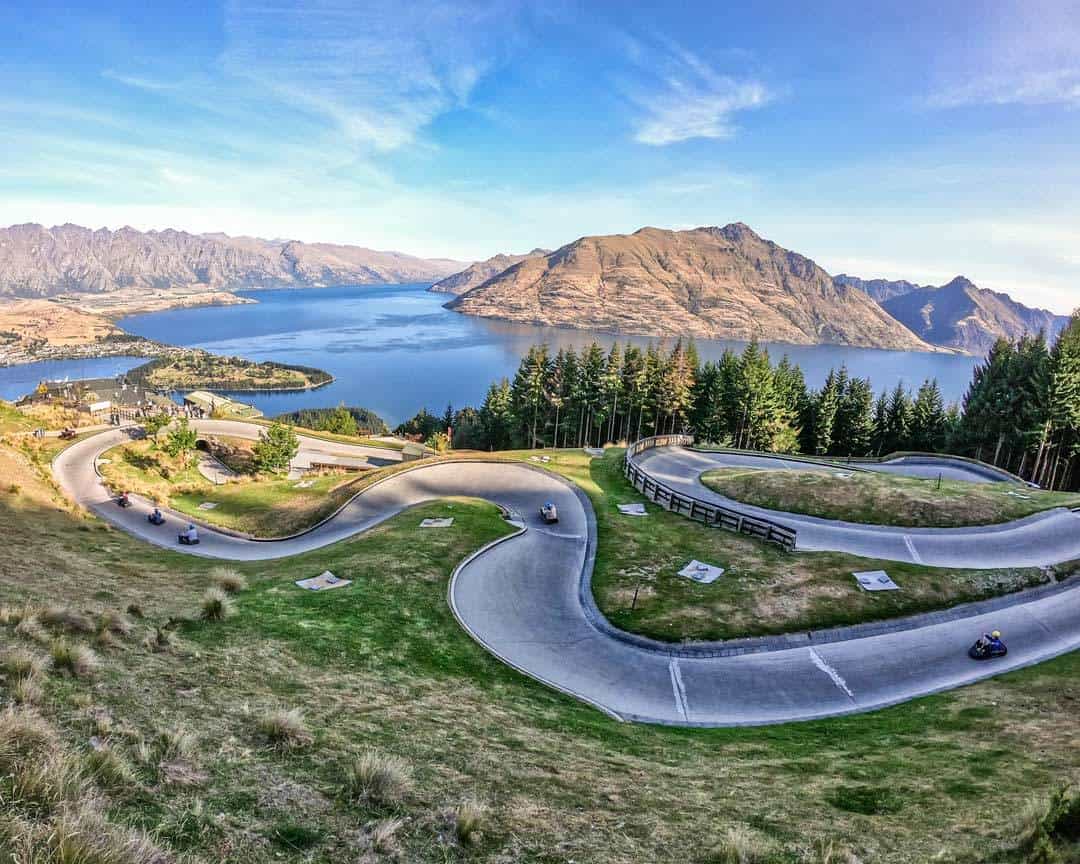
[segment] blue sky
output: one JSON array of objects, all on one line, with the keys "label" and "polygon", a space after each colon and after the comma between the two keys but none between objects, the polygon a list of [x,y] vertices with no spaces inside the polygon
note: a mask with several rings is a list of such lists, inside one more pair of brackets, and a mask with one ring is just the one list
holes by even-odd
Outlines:
[{"label": "blue sky", "polygon": [[0,221],[185,229],[340,242],[467,259],[564,243],[584,234],[630,232],[644,225],[679,228],[744,221],[769,238],[814,258],[830,271],[940,283],[959,273],[1029,303],[1065,312],[1080,303],[1080,0],[1050,2],[764,3],[383,2],[239,0],[222,5],[157,2],[7,2],[0,14]]}]

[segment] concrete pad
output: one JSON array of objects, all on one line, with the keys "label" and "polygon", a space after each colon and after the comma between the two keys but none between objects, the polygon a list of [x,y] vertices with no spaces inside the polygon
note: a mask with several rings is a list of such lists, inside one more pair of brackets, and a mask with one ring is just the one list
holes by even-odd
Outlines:
[{"label": "concrete pad", "polygon": [[293,489],[304,489],[313,487],[315,482],[314,480],[304,480],[293,485]]},{"label": "concrete pad", "polygon": [[840,479],[849,479],[853,477],[853,472],[841,471],[832,472],[834,477]]},{"label": "concrete pad", "polygon": [[889,577],[886,571],[880,570],[872,571],[854,572],[853,575],[862,589],[868,591],[886,591],[899,590],[899,586]]},{"label": "concrete pad", "polygon": [[420,528],[446,528],[452,526],[454,519],[453,517],[447,517],[443,518],[424,518],[420,524]]},{"label": "concrete pad", "polygon": [[215,509],[219,504],[216,502],[204,502],[198,505],[198,509],[201,510],[207,511]]},{"label": "concrete pad", "polygon": [[308,590],[316,591],[327,590],[344,587],[351,584],[351,580],[345,580],[337,577],[329,571],[325,571],[318,576],[294,582],[299,587]]},{"label": "concrete pad", "polygon": [[604,448],[599,448],[585,447],[584,450],[585,453],[594,458],[602,457],[604,454]]},{"label": "concrete pad", "polygon": [[710,584],[720,577],[725,572],[724,568],[700,562],[695,559],[679,571],[679,575],[691,579],[696,582],[703,584]]},{"label": "concrete pad", "polygon": [[647,514],[644,503],[621,504],[617,505],[620,513],[624,515],[633,516],[646,516]]},{"label": "concrete pad", "polygon": [[546,456],[540,456],[534,455],[529,457],[529,460],[535,462],[550,463],[550,457]]}]

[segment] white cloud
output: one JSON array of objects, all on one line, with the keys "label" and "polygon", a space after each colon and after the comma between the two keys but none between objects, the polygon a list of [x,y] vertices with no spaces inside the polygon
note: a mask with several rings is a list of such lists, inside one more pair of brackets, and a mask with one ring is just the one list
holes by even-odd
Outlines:
[{"label": "white cloud", "polygon": [[739,78],[719,73],[694,53],[668,43],[660,56],[645,56],[638,51],[630,54],[641,62],[659,66],[662,72],[662,81],[632,88],[630,98],[641,110],[634,136],[638,142],[655,146],[663,146],[696,138],[723,139],[732,137],[736,130],[732,116],[739,112],[759,108],[774,100],[774,95],[763,83],[753,78]]},{"label": "white cloud", "polygon": [[987,76],[934,93],[929,100],[930,107],[949,108],[970,105],[1006,105],[1013,104],[1040,105],[1059,104],[1080,106],[1080,67],[1052,70],[1036,70],[1011,74],[1000,74]]},{"label": "white cloud", "polygon": [[480,0],[450,4],[429,0],[404,5],[396,0],[370,0],[361,4],[324,0],[298,4],[281,0],[234,0],[226,6],[227,45],[222,60],[226,73],[246,80],[299,110],[329,118],[352,140],[387,152],[414,142],[419,132],[441,114],[466,106],[473,89],[514,35],[517,16],[511,0]]}]

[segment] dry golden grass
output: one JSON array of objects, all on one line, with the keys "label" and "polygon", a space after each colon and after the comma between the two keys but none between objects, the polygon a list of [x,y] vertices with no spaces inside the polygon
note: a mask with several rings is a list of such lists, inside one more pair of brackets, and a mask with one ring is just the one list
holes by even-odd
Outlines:
[{"label": "dry golden grass", "polygon": [[213,588],[206,591],[202,599],[200,616],[203,620],[216,622],[225,620],[236,614],[235,602],[220,588]]},{"label": "dry golden grass", "polygon": [[284,750],[292,750],[310,745],[315,740],[308,727],[302,711],[297,708],[287,709],[282,708],[269,711],[259,716],[255,724],[256,731],[269,743],[276,748]]},{"label": "dry golden grass", "polygon": [[53,667],[59,670],[66,671],[76,678],[88,678],[93,676],[98,670],[100,663],[94,652],[87,646],[80,643],[73,643],[63,639],[58,639],[51,644],[50,651]]},{"label": "dry golden grass", "polygon": [[342,784],[346,794],[352,799],[363,800],[385,806],[400,805],[412,786],[410,767],[401,758],[369,750],[349,765],[346,769]]}]

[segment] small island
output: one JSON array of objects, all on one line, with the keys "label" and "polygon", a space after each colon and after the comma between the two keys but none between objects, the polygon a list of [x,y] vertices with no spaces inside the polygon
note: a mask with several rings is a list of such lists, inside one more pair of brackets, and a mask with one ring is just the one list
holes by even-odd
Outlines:
[{"label": "small island", "polygon": [[186,349],[152,360],[126,373],[128,380],[146,389],[158,391],[208,389],[235,392],[296,391],[319,388],[333,381],[333,376],[326,371],[311,367],[285,364],[270,361],[256,362],[237,357],[221,356],[200,350]]}]

